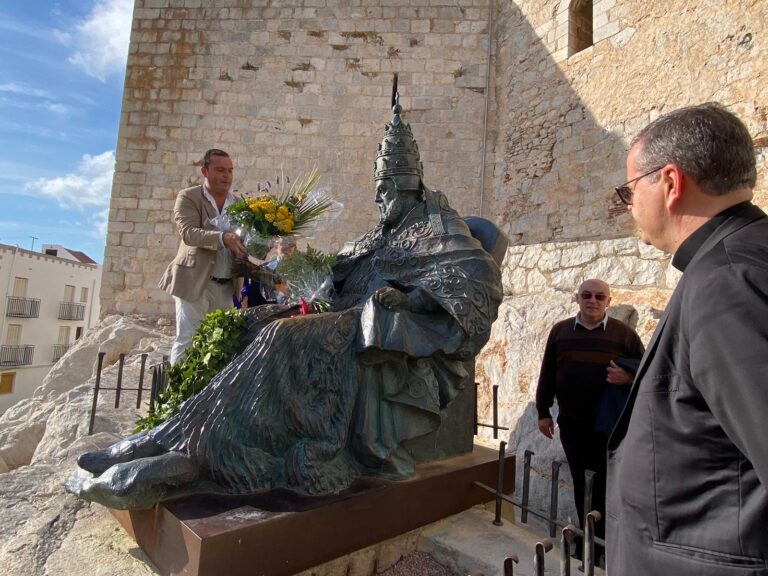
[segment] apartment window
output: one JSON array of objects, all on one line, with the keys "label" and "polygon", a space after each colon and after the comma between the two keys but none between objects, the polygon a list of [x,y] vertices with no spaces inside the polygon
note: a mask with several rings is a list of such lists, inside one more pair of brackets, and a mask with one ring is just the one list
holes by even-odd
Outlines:
[{"label": "apartment window", "polygon": [[21,339],[22,326],[18,324],[8,324],[6,330],[5,344],[11,346],[19,346]]},{"label": "apartment window", "polygon": [[77,340],[81,337],[83,332],[83,328],[82,326],[78,326],[77,328],[76,326],[75,340]]},{"label": "apartment window", "polygon": [[80,302],[85,304],[88,300],[88,288],[86,287],[81,287],[80,298]]},{"label": "apartment window", "polygon": [[64,296],[64,302],[74,302],[75,288],[75,286],[71,285],[65,285]]},{"label": "apartment window", "polygon": [[7,373],[0,374],[0,395],[13,393],[16,372],[11,372]]},{"label": "apartment window", "polygon": [[569,48],[568,52],[569,56],[573,55],[593,45],[593,0],[572,0],[569,17]]},{"label": "apartment window", "polygon": [[12,296],[19,298],[26,298],[27,294],[28,278],[16,277],[15,276],[14,280]]}]

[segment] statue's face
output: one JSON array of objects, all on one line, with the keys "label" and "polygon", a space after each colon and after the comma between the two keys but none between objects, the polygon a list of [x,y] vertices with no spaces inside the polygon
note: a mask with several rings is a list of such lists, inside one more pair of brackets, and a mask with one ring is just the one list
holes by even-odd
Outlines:
[{"label": "statue's face", "polygon": [[375,200],[379,207],[380,213],[380,223],[387,227],[392,227],[399,223],[405,215],[407,206],[402,194],[398,191],[393,181],[389,179],[376,180],[376,191]]}]

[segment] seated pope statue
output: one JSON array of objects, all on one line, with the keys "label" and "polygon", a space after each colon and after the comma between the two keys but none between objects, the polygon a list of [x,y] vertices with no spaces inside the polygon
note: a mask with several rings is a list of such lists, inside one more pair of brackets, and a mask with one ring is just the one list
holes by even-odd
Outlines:
[{"label": "seated pope statue", "polygon": [[331,312],[291,317],[270,312],[281,307],[269,306],[253,308],[250,344],[197,395],[184,403],[176,416],[153,429],[128,438],[108,448],[79,456],[79,467],[67,483],[68,490],[84,498],[115,508],[142,508],[175,496],[204,492],[247,494],[283,487],[308,496],[344,490],[360,475],[402,480],[414,472],[414,461],[406,442],[439,429],[443,410],[468,383],[467,366],[487,341],[502,297],[499,267],[440,192],[427,189],[422,182],[422,166],[410,126],[402,122],[398,102],[374,163],[375,196],[381,222],[358,240],[344,245],[333,269],[334,292]]}]

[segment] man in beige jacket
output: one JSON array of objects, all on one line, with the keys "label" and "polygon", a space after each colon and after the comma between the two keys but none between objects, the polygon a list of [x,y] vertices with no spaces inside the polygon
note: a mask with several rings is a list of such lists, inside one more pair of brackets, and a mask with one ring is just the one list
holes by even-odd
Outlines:
[{"label": "man in beige jacket", "polygon": [[247,256],[247,252],[238,235],[228,229],[219,216],[225,214],[225,209],[237,199],[230,191],[233,175],[233,164],[228,154],[221,149],[210,149],[205,154],[201,171],[204,181],[203,185],[185,189],[179,192],[174,208],[174,220],[178,228],[181,241],[176,256],[166,269],[158,286],[173,296],[176,309],[176,335],[171,354],[171,363],[176,363],[190,345],[193,336],[208,313],[231,306],[234,289],[231,272],[233,256],[239,258]]}]

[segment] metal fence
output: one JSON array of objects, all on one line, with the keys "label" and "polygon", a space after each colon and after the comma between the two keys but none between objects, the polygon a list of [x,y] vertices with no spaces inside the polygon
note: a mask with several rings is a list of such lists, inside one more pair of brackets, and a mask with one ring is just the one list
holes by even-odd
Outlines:
[{"label": "metal fence", "polygon": [[0,366],[24,366],[32,364],[34,356],[34,345],[2,345],[0,348]]},{"label": "metal fence", "polygon": [[[560,553],[559,558],[560,576],[570,576],[570,559],[572,552],[576,551],[574,543],[580,536],[583,540],[583,571],[588,576],[594,576],[596,566],[599,559],[595,555],[595,545],[605,546],[605,541],[595,535],[595,524],[602,520],[600,512],[592,510],[586,516],[585,526],[583,530],[570,523],[566,523],[558,518],[558,490],[560,461],[552,462],[553,473],[550,482],[550,508],[548,512],[541,511],[530,506],[529,499],[531,460],[534,453],[526,449],[524,457],[522,495],[520,501],[503,493],[504,479],[504,462],[507,442],[501,441],[499,450],[498,480],[495,488],[476,481],[472,484],[495,495],[495,512],[493,524],[502,527],[502,503],[506,502],[520,509],[520,523],[527,524],[529,513],[548,523],[550,537],[555,538],[560,527]],[[534,573],[543,575],[545,571],[546,553],[555,547],[550,539],[543,539],[536,544],[534,555]],[[587,471],[585,477],[585,510],[590,510],[592,505],[592,491],[595,472]],[[504,576],[513,575],[514,565],[520,560],[515,556],[509,556],[504,563]]]},{"label": "metal fence", "polygon": [[[134,387],[127,387],[123,385],[123,377],[125,358],[125,353],[120,353],[117,378],[115,387],[101,386],[103,363],[105,352],[99,352],[98,356],[96,380],[95,379],[93,400],[90,415],[88,434],[93,434],[94,423],[98,405],[98,396],[105,391],[115,392],[114,408],[119,408],[122,392],[136,392],[136,409],[140,408],[143,393],[146,389],[144,383],[148,353],[141,354],[141,363],[138,384]],[[149,390],[150,396],[149,401],[151,410],[158,395],[164,390],[167,383],[166,367],[167,361],[164,356],[163,363],[151,366],[152,372],[152,382]]]},{"label": "metal fence", "polygon": [[9,296],[7,298],[6,317],[25,318],[39,318],[40,301],[42,300],[19,297]]},{"label": "metal fence", "polygon": [[59,303],[59,310],[58,319],[67,320],[83,320],[84,318],[85,305],[81,303],[69,302],[63,301]]}]

